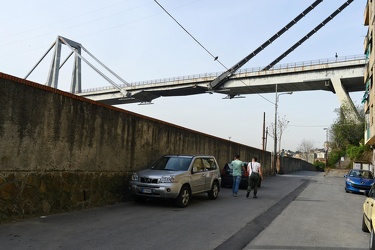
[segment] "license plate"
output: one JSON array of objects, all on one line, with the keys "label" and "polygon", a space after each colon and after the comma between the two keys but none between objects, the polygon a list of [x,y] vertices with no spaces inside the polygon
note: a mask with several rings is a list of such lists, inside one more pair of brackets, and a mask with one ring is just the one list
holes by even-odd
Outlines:
[{"label": "license plate", "polygon": [[151,189],[147,189],[143,188],[142,191],[142,193],[147,193],[151,194],[152,192],[152,190]]}]

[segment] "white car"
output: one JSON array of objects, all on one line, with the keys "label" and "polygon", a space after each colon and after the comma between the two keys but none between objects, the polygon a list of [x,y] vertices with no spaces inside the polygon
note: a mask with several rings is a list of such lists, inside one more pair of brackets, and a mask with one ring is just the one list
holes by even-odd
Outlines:
[{"label": "white car", "polygon": [[367,197],[363,205],[363,212],[362,227],[362,231],[366,232],[370,232],[370,238],[369,249],[371,249],[375,250],[375,234],[374,230],[375,224],[375,211],[374,207],[375,203],[375,184],[373,184],[370,189],[369,193],[364,193],[368,196]]},{"label": "white car", "polygon": [[221,182],[220,170],[216,160],[213,156],[201,155],[165,155],[158,160],[147,169],[141,170],[132,174],[129,188],[135,201],[143,201],[149,198],[155,198],[174,199],[179,207],[187,207],[192,195],[203,193],[207,192],[209,198],[213,200],[217,198],[220,190]]}]

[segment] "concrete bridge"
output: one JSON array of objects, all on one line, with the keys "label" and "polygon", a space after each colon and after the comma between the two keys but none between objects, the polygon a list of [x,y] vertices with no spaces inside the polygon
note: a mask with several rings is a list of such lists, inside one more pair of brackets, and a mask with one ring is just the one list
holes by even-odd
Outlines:
[{"label": "concrete bridge", "polygon": [[225,98],[233,98],[247,94],[257,94],[281,92],[311,91],[316,90],[330,91],[336,93],[341,103],[352,102],[348,93],[358,91],[365,91],[364,78],[364,70],[366,63],[365,55],[358,55],[295,63],[275,65],[271,70],[261,70],[262,67],[239,70],[224,83],[220,88],[213,90],[208,85],[223,72],[201,74],[161,79],[149,81],[132,83],[128,85],[122,85],[118,88],[111,86],[102,88],[88,89],[76,94],[97,101],[111,105],[134,103],[148,103],[159,97],[166,96],[182,96],[206,93],[219,93],[227,96]]}]

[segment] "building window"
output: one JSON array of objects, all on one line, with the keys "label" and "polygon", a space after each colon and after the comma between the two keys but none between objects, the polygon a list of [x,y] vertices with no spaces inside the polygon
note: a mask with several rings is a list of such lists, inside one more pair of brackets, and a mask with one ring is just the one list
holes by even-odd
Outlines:
[{"label": "building window", "polygon": [[371,86],[370,87],[371,81],[371,79],[370,79],[366,81],[366,85],[364,94],[362,100],[362,104],[364,104],[367,100],[368,102],[370,90]]}]

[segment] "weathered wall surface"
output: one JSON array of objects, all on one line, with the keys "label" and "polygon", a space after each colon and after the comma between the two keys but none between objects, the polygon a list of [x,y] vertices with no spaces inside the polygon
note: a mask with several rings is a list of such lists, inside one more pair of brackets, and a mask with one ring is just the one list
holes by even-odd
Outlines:
[{"label": "weathered wall surface", "polygon": [[308,171],[316,171],[316,167],[312,164],[300,159],[289,157],[281,157],[279,158],[280,166],[278,169],[278,173],[282,174],[286,174],[291,172],[303,170]]},{"label": "weathered wall surface", "polygon": [[183,154],[210,154],[216,157],[220,166],[232,159],[234,154],[240,153],[243,160],[250,160],[253,156],[264,159],[263,163],[265,175],[270,174],[271,158],[269,151],[263,155],[261,150],[177,126],[99,103],[48,87],[0,73],[0,222],[46,214],[80,209],[113,203],[128,199],[127,187],[130,175],[134,171],[146,167],[162,155],[170,153]]}]

